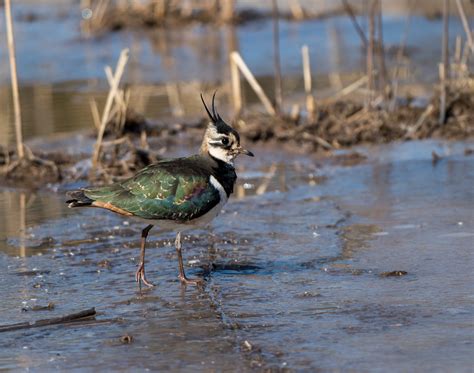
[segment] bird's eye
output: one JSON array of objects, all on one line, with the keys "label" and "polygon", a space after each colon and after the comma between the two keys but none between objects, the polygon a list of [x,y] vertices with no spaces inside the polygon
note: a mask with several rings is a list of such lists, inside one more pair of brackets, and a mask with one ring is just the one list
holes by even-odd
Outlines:
[{"label": "bird's eye", "polygon": [[229,139],[227,138],[222,138],[222,139],[221,141],[223,145],[228,145],[229,143]]}]

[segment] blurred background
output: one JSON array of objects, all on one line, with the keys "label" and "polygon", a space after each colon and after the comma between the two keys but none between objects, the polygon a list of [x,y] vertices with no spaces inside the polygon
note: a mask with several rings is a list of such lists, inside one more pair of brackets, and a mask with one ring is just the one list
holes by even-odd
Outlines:
[{"label": "blurred background", "polygon": [[[274,26],[271,1],[220,0],[146,1],[20,1],[14,1],[13,13],[24,130],[25,138],[90,128],[92,123],[89,101],[92,96],[102,104],[108,90],[104,69],[105,64],[114,67],[122,48],[130,48],[130,58],[122,82],[129,86],[131,107],[150,119],[175,116],[192,118],[202,114],[198,92],[219,88],[222,106],[231,109],[229,52],[238,51],[269,97],[274,98]],[[308,45],[315,97],[328,97],[367,73],[366,50],[360,32],[368,38],[370,1],[279,0],[278,4],[279,22],[279,46],[282,93],[286,110],[290,112],[291,104],[304,101],[301,46]],[[387,74],[392,78],[396,70],[399,95],[410,95],[426,101],[433,93],[432,85],[438,81],[442,46],[442,0],[406,0],[402,1],[382,1],[383,42]],[[0,24],[0,145],[10,147],[14,138],[9,69],[4,20],[1,13]],[[455,54],[456,38],[461,38],[464,47],[465,35],[455,2],[451,1],[449,12],[449,41],[450,55]],[[252,91],[248,91],[246,106],[259,102]],[[470,16],[473,9],[471,2],[463,0],[464,11]],[[354,14],[360,30],[356,28],[347,10],[347,5]]]}]

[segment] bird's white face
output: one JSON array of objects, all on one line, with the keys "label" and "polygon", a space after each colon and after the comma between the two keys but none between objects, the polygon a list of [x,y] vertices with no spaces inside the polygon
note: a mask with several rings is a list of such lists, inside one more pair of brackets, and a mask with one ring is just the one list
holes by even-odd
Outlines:
[{"label": "bird's white face", "polygon": [[233,133],[227,134],[222,134],[218,133],[214,126],[210,126],[206,134],[207,140],[208,151],[211,156],[224,162],[232,164],[237,155],[241,154],[243,149],[240,146],[239,139]]},{"label": "bird's white face", "polygon": [[253,156],[253,153],[245,149],[240,146],[240,138],[238,132],[224,122],[215,109],[214,101],[215,93],[214,93],[212,101],[212,113],[208,108],[202,95],[200,96],[206,111],[210,119],[201,147],[201,153],[207,153],[214,158],[232,165],[235,158],[240,154],[244,154],[249,156]]}]

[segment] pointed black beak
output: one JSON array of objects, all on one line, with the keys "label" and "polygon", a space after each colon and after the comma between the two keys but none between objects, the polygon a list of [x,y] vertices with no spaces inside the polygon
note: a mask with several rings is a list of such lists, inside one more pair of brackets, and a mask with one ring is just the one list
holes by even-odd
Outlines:
[{"label": "pointed black beak", "polygon": [[239,154],[243,154],[249,156],[254,157],[254,154],[250,151],[243,148],[239,148]]}]

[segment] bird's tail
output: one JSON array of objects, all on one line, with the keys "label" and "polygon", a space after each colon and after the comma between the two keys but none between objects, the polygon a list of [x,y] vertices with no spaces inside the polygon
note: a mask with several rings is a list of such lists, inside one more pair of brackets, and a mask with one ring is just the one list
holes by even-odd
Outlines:
[{"label": "bird's tail", "polygon": [[66,204],[67,202],[69,208],[91,206],[94,201],[85,195],[83,190],[73,190],[75,191],[70,191],[65,194],[69,197],[71,198],[66,201]]}]

